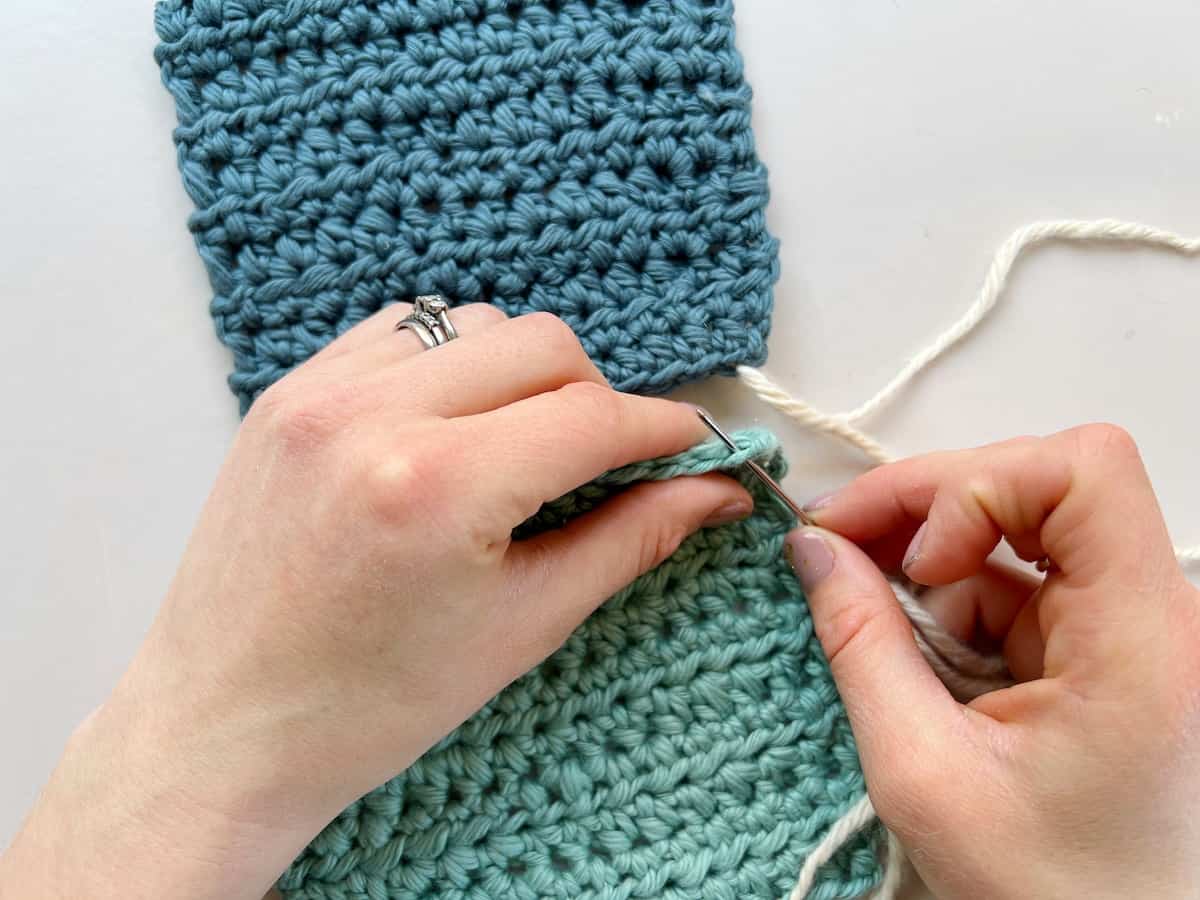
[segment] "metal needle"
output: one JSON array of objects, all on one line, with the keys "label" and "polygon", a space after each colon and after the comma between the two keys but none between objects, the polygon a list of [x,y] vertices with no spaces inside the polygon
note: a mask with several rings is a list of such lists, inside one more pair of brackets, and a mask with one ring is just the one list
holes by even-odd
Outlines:
[{"label": "metal needle", "polygon": [[[782,487],[763,467],[753,460],[747,460],[744,464],[772,493],[775,497],[789,509],[803,525],[810,526],[815,524],[799,505],[786,493]],[[697,414],[701,420],[729,450],[736,453],[739,449],[732,439],[715,421],[705,409],[697,407]]]}]

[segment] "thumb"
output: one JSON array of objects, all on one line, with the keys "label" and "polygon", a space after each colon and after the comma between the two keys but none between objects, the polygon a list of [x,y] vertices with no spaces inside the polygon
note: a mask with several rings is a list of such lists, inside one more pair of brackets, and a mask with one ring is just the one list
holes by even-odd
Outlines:
[{"label": "thumb", "polygon": [[636,484],[558,529],[515,543],[509,548],[509,573],[525,603],[532,604],[534,616],[546,631],[544,653],[552,652],[604,600],[668,558],[686,537],[701,528],[726,524],[747,517],[753,509],[753,498],[736,480],[721,474],[711,473]]},{"label": "thumb", "polygon": [[878,808],[881,804],[874,790],[909,781],[910,765],[928,766],[943,755],[955,723],[963,712],[920,654],[909,622],[883,574],[862,550],[842,537],[818,528],[800,528],[788,534],[784,550],[807,596],[817,636],[825,652],[853,729],[865,774]]}]

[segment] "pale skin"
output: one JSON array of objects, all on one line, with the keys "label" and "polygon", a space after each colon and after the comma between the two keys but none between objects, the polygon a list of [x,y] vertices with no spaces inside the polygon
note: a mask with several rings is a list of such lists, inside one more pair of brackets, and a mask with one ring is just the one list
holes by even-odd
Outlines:
[{"label": "pale skin", "polygon": [[[816,628],[849,713],[873,803],[938,898],[1195,898],[1200,882],[1200,594],[1189,584],[1177,563],[1153,491],[1131,437],[1111,425],[1091,425],[1043,438],[1025,438],[973,450],[929,455],[877,469],[813,506],[811,514],[822,528],[802,529],[789,537],[793,565],[807,588]],[[998,644],[1019,683],[961,706],[952,699],[921,656],[880,568],[933,587],[922,598],[937,617],[959,636]],[[1044,579],[990,564],[987,557],[1002,538],[1026,561],[1047,557],[1057,565]]]},{"label": "pale skin", "polygon": [[[546,502],[618,465],[684,450],[708,436],[690,406],[612,392],[565,325],[547,314],[507,320],[494,308],[475,305],[454,310],[461,339],[425,352],[413,335],[391,330],[404,309],[393,306],[354,328],[264,394],[246,418],[146,640],[110,698],[76,729],[57,768],[0,864],[0,898],[260,898],[305,844],[347,804],[410,764],[507,684],[547,657],[603,599],[666,558],[689,533],[749,515],[752,499],[734,480],[717,474],[638,485],[557,532],[513,542],[511,530]],[[911,460],[871,472],[812,510],[821,528],[794,531],[788,542],[857,737],[872,798],[939,897],[1185,896],[1200,875],[1200,837],[1190,815],[1200,794],[1200,599],[1175,564],[1152,490],[1131,442],[1118,430],[1094,426],[1054,436]],[[960,706],[928,670],[879,570],[903,565],[911,578],[936,586],[925,599],[947,626],[967,639],[989,638],[1001,644],[1021,685]],[[1043,582],[989,566],[987,554],[1003,535],[1028,559],[1049,555],[1060,568]]]}]

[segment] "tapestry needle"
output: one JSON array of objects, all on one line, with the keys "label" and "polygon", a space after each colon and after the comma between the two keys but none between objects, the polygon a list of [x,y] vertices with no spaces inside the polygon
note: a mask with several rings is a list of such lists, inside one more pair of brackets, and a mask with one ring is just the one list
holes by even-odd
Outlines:
[{"label": "tapestry needle", "polygon": [[[782,503],[793,513],[801,524],[811,526],[815,524],[799,505],[789,496],[778,482],[759,464],[752,460],[747,460],[743,463],[755,477]],[[722,429],[705,409],[697,407],[697,413],[700,419],[731,452],[738,452],[739,448],[728,434]]]}]

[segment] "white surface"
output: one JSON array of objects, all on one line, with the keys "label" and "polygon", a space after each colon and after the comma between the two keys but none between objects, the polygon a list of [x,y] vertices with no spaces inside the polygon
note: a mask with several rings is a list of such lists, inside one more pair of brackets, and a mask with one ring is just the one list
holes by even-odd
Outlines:
[{"label": "white surface", "polygon": [[[0,585],[4,616],[0,632],[0,718],[9,737],[0,748],[0,845],[10,837],[73,725],[106,695],[148,624],[237,422],[235,400],[222,383],[230,362],[207,317],[208,285],[184,224],[189,207],[174,166],[172,102],[157,80],[150,4],[141,0],[59,4],[11,0],[0,36],[0,173],[0,280],[6,291],[0,365],[6,408],[0,439]],[[826,409],[848,408],[864,398],[969,302],[997,245],[1012,228],[1036,218],[1118,216],[1200,234],[1200,119],[1194,99],[1200,86],[1200,7],[1188,2],[986,2],[869,0],[835,3],[740,0],[739,39],[753,88],[759,150],[771,169],[771,223],[784,248],[769,372]],[[1200,483],[1193,470],[1200,428],[1194,409],[1200,264],[1159,252],[1051,248],[1024,261],[994,318],[871,425],[891,448],[904,452],[969,444],[1096,419],[1118,420],[1138,435],[1177,542],[1200,542]],[[858,471],[850,454],[780,423],[731,382],[690,390],[736,425],[758,419],[781,430],[794,462],[791,483],[800,494],[829,488]]]}]

